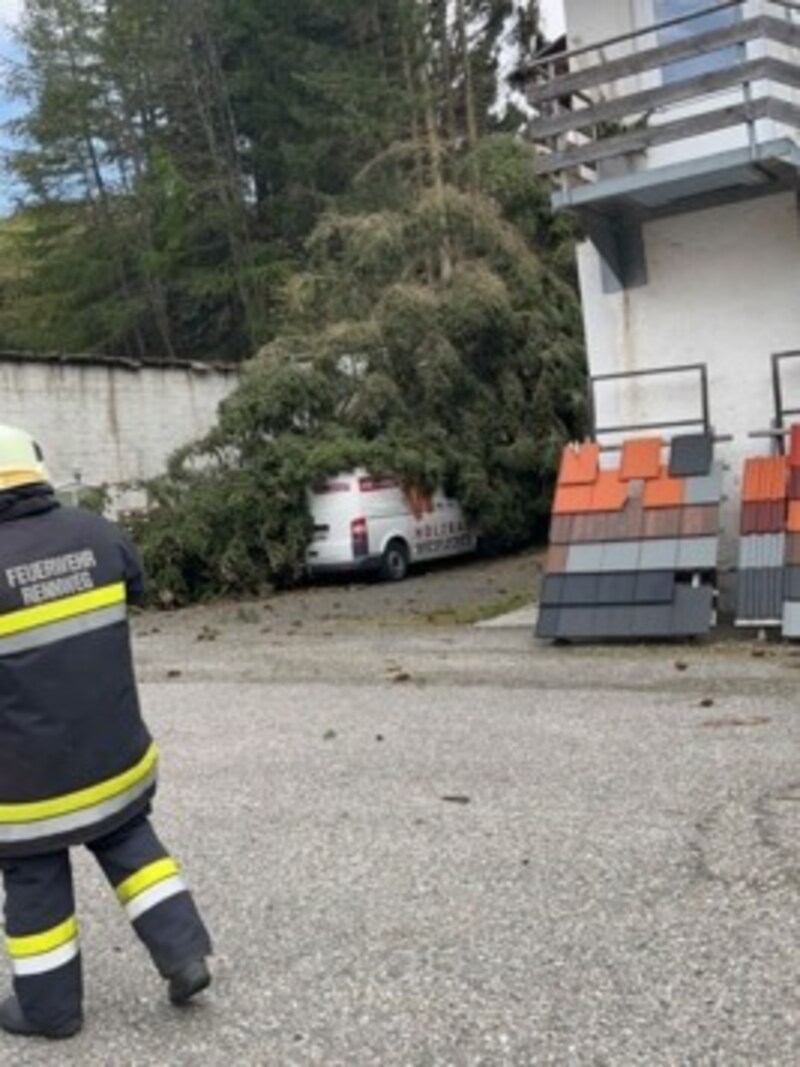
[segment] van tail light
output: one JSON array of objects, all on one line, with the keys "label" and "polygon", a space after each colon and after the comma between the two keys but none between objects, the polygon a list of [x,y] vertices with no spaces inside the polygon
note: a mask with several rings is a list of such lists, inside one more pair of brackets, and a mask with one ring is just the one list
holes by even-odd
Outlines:
[{"label": "van tail light", "polygon": [[368,527],[366,519],[362,518],[358,518],[351,521],[351,537],[353,554],[355,558],[361,558],[368,555]]}]

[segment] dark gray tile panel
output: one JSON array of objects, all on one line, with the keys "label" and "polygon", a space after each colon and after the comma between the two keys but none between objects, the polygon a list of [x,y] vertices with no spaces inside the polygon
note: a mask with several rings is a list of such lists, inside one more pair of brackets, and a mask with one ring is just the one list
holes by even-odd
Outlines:
[{"label": "dark gray tile panel", "polygon": [[562,638],[585,639],[595,639],[604,635],[598,628],[598,609],[594,607],[572,607],[559,609],[558,636]]},{"label": "dark gray tile panel", "polygon": [[560,609],[553,607],[541,607],[539,611],[535,632],[538,638],[549,640],[555,639],[558,635]]},{"label": "dark gray tile panel", "polygon": [[578,606],[595,606],[597,602],[599,575],[567,574],[564,579],[560,602],[563,607]]},{"label": "dark gray tile panel", "polygon": [[567,576],[558,574],[545,576],[540,593],[539,601],[542,606],[555,607],[561,605],[564,585]]},{"label": "dark gray tile panel", "polygon": [[780,622],[783,610],[784,570],[780,567],[746,570],[739,570],[737,574],[736,599],[736,622],[741,625],[751,624],[774,625]]},{"label": "dark gray tile panel", "polygon": [[609,607],[585,608],[565,608],[560,611],[558,636],[564,638],[604,640],[630,637],[632,633],[633,617],[633,609],[629,606],[613,606]]},{"label": "dark gray tile panel", "polygon": [[672,439],[670,452],[669,469],[670,476],[675,477],[704,476],[709,474],[713,462],[714,444],[713,439],[709,434],[683,434]]},{"label": "dark gray tile panel", "polygon": [[788,601],[800,601],[800,566],[791,566],[784,569],[784,598]]},{"label": "dark gray tile panel", "polygon": [[714,618],[714,590],[709,584],[696,587],[680,583],[676,588],[672,625],[674,636],[699,636],[708,633]]},{"label": "dark gray tile panel", "polygon": [[636,604],[671,604],[674,598],[675,586],[675,580],[674,573],[670,571],[662,572],[654,571],[638,572],[636,576],[635,599]]},{"label": "dark gray tile panel", "polygon": [[649,639],[672,636],[672,623],[673,609],[672,605],[656,604],[654,605],[637,605],[633,611],[633,625],[632,636],[644,639]]},{"label": "dark gray tile panel", "polygon": [[602,606],[629,605],[634,604],[637,573],[632,571],[625,573],[616,573],[600,574],[598,582],[598,604]]}]

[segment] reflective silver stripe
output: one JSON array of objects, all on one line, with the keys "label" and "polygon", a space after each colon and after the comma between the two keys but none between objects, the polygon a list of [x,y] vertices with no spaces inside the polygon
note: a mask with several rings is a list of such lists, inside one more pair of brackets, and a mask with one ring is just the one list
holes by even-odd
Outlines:
[{"label": "reflective silver stripe", "polygon": [[0,638],[0,655],[9,655],[45,646],[65,639],[101,629],[125,620],[127,616],[127,608],[125,602],[103,608],[57,622],[46,624],[5,637]]},{"label": "reflective silver stripe", "polygon": [[60,968],[77,956],[79,952],[78,939],[73,939],[65,944],[51,951],[23,958],[12,958],[12,969],[15,976],[21,977],[42,974]]},{"label": "reflective silver stripe", "polygon": [[113,798],[66,815],[59,815],[33,822],[0,824],[0,844],[31,841],[84,828],[100,822],[121,811],[129,804],[144,794],[156,782],[157,770],[155,764],[146,775],[138,782]]},{"label": "reflective silver stripe", "polygon": [[128,917],[132,922],[157,905],[179,893],[187,891],[187,887],[183,879],[177,875],[168,878],[145,890],[125,905],[125,910]]}]

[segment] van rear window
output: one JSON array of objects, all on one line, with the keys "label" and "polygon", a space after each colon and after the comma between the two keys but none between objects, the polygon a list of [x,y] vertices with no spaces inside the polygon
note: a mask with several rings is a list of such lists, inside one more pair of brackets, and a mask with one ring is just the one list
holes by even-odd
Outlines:
[{"label": "van rear window", "polygon": [[394,479],[388,478],[379,479],[370,477],[361,477],[359,480],[359,489],[363,492],[372,492],[382,490],[398,488],[398,484]]},{"label": "van rear window", "polygon": [[351,487],[349,481],[334,480],[330,480],[325,482],[319,483],[313,487],[313,492],[319,495],[331,493],[346,492],[350,491]]}]

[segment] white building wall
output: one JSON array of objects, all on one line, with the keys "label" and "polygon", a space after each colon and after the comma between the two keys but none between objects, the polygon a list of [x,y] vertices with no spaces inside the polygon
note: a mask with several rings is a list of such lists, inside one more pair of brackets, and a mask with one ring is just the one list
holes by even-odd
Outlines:
[{"label": "white building wall", "polygon": [[147,365],[143,366],[91,362],[5,359],[0,354],[0,422],[20,426],[33,433],[42,446],[53,482],[58,485],[74,482],[76,474],[85,485],[95,486],[137,483],[163,473],[168,457],[179,447],[203,435],[214,425],[219,404],[239,382],[236,369]]},{"label": "white building wall", "polygon": [[[742,460],[746,454],[768,453],[769,442],[749,440],[748,433],[770,427],[774,417],[770,354],[800,348],[800,216],[795,195],[786,193],[646,223],[643,231],[649,283],[641,287],[611,294],[603,294],[599,256],[588,242],[579,251],[580,276],[591,373],[598,374],[701,362],[708,365],[712,421],[717,433],[735,435],[732,443],[720,445],[719,455],[731,465],[727,489],[738,507]],[[693,417],[701,412],[695,378],[646,378],[620,386],[609,383],[598,387],[598,421],[601,426]],[[787,406],[800,407],[800,366],[786,365]],[[729,509],[728,526],[734,522]]]}]

